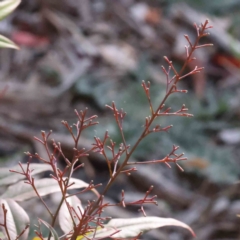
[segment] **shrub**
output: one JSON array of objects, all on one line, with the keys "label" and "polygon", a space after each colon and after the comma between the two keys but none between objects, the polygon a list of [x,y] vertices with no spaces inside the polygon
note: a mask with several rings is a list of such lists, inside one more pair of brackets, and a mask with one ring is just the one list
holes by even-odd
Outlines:
[{"label": "shrub", "polygon": [[[143,198],[133,202],[126,202],[122,190],[122,200],[114,205],[104,201],[104,197],[118,176],[123,173],[128,175],[137,170],[136,166],[140,164],[155,164],[164,163],[171,169],[171,164],[175,164],[183,172],[179,162],[186,159],[184,155],[177,152],[179,147],[173,146],[169,154],[162,159],[139,162],[132,162],[131,157],[141,141],[149,135],[160,132],[167,132],[173,125],[161,126],[156,121],[161,117],[173,116],[192,117],[185,105],[176,111],[172,111],[170,107],[165,107],[166,102],[170,95],[177,93],[187,93],[187,90],[178,89],[178,82],[187,76],[199,73],[203,68],[198,66],[185,74],[186,67],[190,61],[194,60],[193,53],[196,49],[211,46],[211,44],[199,45],[199,40],[208,34],[206,30],[211,28],[207,19],[200,27],[195,24],[197,36],[193,44],[187,35],[184,35],[188,43],[186,47],[186,59],[180,71],[175,70],[173,63],[166,57],[164,58],[169,68],[161,67],[166,77],[166,94],[156,109],[152,105],[150,90],[150,83],[141,82],[150,108],[150,115],[143,120],[144,126],[140,133],[139,137],[133,146],[129,146],[125,139],[124,126],[124,120],[126,113],[113,102],[105,106],[112,111],[116,123],[118,127],[122,142],[118,147],[110,137],[107,130],[102,140],[96,136],[92,145],[87,149],[79,148],[79,140],[84,130],[98,124],[96,115],[88,116],[87,109],[80,111],[75,110],[77,121],[71,126],[67,121],[61,121],[71,136],[73,141],[72,159],[68,159],[61,147],[61,143],[50,139],[51,133],[41,132],[41,139],[35,136],[35,140],[42,144],[46,152],[47,158],[36,154],[26,153],[29,158],[27,164],[20,163],[9,171],[5,169],[0,169],[0,185],[9,186],[0,199],[1,203],[0,214],[1,239],[28,239],[30,219],[24,209],[17,203],[37,196],[49,214],[51,222],[39,218],[39,228],[35,231],[36,235],[35,239],[100,239],[108,237],[117,239],[124,238],[136,239],[144,232],[152,229],[170,225],[183,227],[189,230],[193,236],[195,235],[192,229],[187,225],[175,219],[152,216],[146,216],[144,209],[145,204],[156,204],[156,196],[151,197],[152,185]],[[101,192],[96,191],[101,184],[88,183],[72,177],[74,171],[85,166],[79,163],[80,159],[92,153],[97,153],[103,156],[108,166],[109,180]],[[131,205],[138,205],[144,217],[125,219],[111,219],[111,217],[102,217],[103,210],[112,206],[120,206],[125,207]],[[61,198],[55,212],[49,207],[43,197],[54,192],[61,192]],[[81,194],[91,190],[96,196],[95,200],[89,199],[87,206],[83,206],[80,200]],[[45,171],[51,171],[50,178],[37,179],[33,176]],[[55,229],[57,219],[64,235],[60,237]],[[40,225],[46,226],[49,231],[48,236],[43,236]],[[0,11],[5,2],[18,5],[20,1],[8,0],[0,3]],[[58,163],[60,158],[64,159],[66,167],[61,170]],[[5,47],[15,46],[10,40],[5,40]],[[70,189],[82,189],[72,194]],[[33,158],[38,159],[40,163],[32,163]]]}]

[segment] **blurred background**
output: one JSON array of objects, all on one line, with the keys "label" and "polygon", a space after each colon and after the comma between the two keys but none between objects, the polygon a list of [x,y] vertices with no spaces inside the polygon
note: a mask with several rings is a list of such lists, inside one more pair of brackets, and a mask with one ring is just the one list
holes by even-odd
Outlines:
[{"label": "blurred background", "polygon": [[[32,136],[40,136],[40,130],[53,130],[53,139],[61,142],[67,156],[71,156],[72,141],[61,121],[66,120],[72,123],[76,120],[74,109],[81,110],[89,107],[89,115],[98,114],[100,124],[86,131],[80,142],[83,146],[90,147],[94,136],[103,137],[106,129],[115,142],[120,143],[121,139],[111,112],[105,108],[105,104],[110,104],[113,100],[128,113],[124,125],[124,130],[128,144],[134,143],[139,136],[146,117],[149,113],[149,107],[144,92],[141,87],[141,80],[151,81],[153,105],[157,106],[165,95],[166,79],[161,69],[161,65],[167,66],[162,57],[167,55],[174,63],[175,68],[180,70],[185,58],[185,33],[193,40],[196,35],[193,23],[199,24],[207,19],[214,28],[209,30],[210,34],[202,43],[214,42],[214,47],[197,50],[195,54],[198,60],[188,66],[189,71],[197,65],[206,68],[200,74],[188,77],[181,82],[180,88],[189,90],[188,94],[174,94],[166,104],[178,110],[184,102],[195,118],[163,117],[158,122],[163,126],[174,124],[170,131],[149,136],[134,153],[134,160],[143,161],[162,158],[171,151],[173,144],[178,145],[189,159],[180,164],[186,172],[181,172],[174,166],[170,169],[164,165],[144,165],[129,177],[121,176],[106,197],[106,201],[119,202],[121,198],[121,189],[125,189],[126,201],[132,201],[142,198],[151,185],[155,185],[152,194],[157,194],[158,206],[147,205],[145,209],[148,216],[172,217],[189,224],[195,231],[199,240],[231,240],[240,239],[240,200],[240,187],[238,182],[240,174],[240,43],[240,0],[184,0],[180,1],[168,0],[150,0],[146,1],[130,0],[78,0],[34,0],[24,0],[15,12],[0,23],[0,32],[11,39],[21,47],[20,51],[5,49],[0,49],[0,87],[2,91],[7,88],[0,101],[0,166],[9,167],[28,160],[22,152],[29,151],[45,155],[44,148],[35,141]],[[87,181],[106,184],[108,180],[108,172],[105,162],[97,155],[82,160],[86,165],[85,171],[81,170],[74,176]],[[192,239],[188,232],[182,229],[168,227],[152,231],[145,235],[145,239],[179,240]],[[136,207],[109,209],[106,214],[115,217],[135,217],[141,215]],[[43,210],[40,204],[34,204],[38,200],[34,199],[22,205],[35,218],[41,215]],[[53,206],[56,198],[47,196],[46,201]],[[83,195],[81,199],[87,199],[89,195]],[[64,161],[59,160],[64,167]]]}]

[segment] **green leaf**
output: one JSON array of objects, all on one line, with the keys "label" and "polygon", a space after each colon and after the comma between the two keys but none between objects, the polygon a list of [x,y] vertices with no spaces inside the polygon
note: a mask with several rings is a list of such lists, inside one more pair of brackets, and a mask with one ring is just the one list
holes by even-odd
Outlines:
[{"label": "green leaf", "polygon": [[[63,232],[66,234],[73,230],[74,226],[73,219],[75,223],[75,225],[78,225],[79,223],[79,219],[83,213],[84,211],[81,202],[79,198],[75,196],[70,196],[72,197],[68,197],[67,200],[66,200],[71,207],[71,215],[70,214],[69,209],[67,206],[66,202],[64,202],[60,209],[58,217],[59,221],[59,224]],[[76,215],[77,212],[77,217]],[[72,215],[72,218],[71,216]]]},{"label": "green leaf", "polygon": [[[10,173],[9,168],[0,168],[0,186],[9,185],[14,183],[20,180],[25,178],[25,176],[23,175],[11,172]],[[34,163],[30,165],[30,169],[33,170],[31,174],[32,176],[42,172],[48,171],[52,171],[52,167],[51,166],[47,164],[42,164]],[[19,172],[23,172],[22,171],[19,165],[17,165],[11,168],[10,169],[11,170]],[[27,168],[27,164],[22,164],[23,169],[26,170]]]},{"label": "green leaf", "polygon": [[[13,199],[17,201],[21,201],[29,199],[37,196],[34,190],[31,185],[25,183],[25,181],[21,181],[9,187],[8,187],[4,194],[0,197],[3,198],[9,198]],[[61,191],[57,181],[55,179],[51,178],[46,178],[42,179],[36,179],[35,182],[35,186],[40,196],[44,196],[53,193],[59,192]],[[85,188],[89,186],[89,184],[81,180],[73,178],[71,178],[70,183],[75,183],[68,188],[69,189],[74,189]]]},{"label": "green leaf", "polygon": [[54,239],[55,240],[59,240],[58,234],[57,233],[53,227],[48,223],[45,221],[41,219],[39,219],[39,223],[40,222],[46,226],[50,231],[53,237],[51,237],[51,240]]},{"label": "green leaf", "polygon": [[141,218],[118,219],[114,219],[110,220],[107,224],[103,225],[104,226],[102,229],[98,229],[95,233],[88,234],[87,237],[79,236],[78,240],[79,239],[85,239],[83,240],[89,239],[93,236],[96,238],[103,238],[111,236],[111,237],[116,238],[130,238],[135,237],[144,232],[149,230],[158,228],[166,226],[176,226],[184,228],[190,231],[193,236],[195,236],[195,234],[191,228],[189,226],[182,222],[175,219],[170,218],[150,217],[139,217]]},{"label": "green leaf", "polygon": [[[8,231],[11,238],[12,239],[16,239],[17,236],[25,229],[28,224],[29,226],[29,218],[27,214],[23,208],[17,203],[14,200],[10,199],[1,199],[0,202],[0,222],[3,223],[4,221],[4,215],[2,205],[3,203],[7,211],[7,215],[6,216]],[[27,229],[22,235],[19,239],[22,240],[27,240],[28,238],[29,229]],[[6,236],[5,230],[1,226],[2,233],[5,233]]]},{"label": "green leaf", "polygon": [[20,4],[21,0],[4,0],[6,1],[1,1],[0,4],[0,20],[1,20],[7,16],[13,11],[15,11],[13,10],[17,8],[16,7]]},{"label": "green leaf", "polygon": [[19,49],[19,47],[9,39],[1,35],[0,36],[0,48],[8,48]]}]

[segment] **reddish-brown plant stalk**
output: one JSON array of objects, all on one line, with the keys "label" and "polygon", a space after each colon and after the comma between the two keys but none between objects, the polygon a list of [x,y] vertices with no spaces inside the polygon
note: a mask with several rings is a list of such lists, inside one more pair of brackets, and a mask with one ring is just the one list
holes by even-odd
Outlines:
[{"label": "reddish-brown plant stalk", "polygon": [[[152,126],[155,119],[161,116],[167,116],[171,115],[191,117],[191,114],[187,113],[188,109],[183,105],[181,109],[175,112],[170,112],[171,108],[164,109],[166,101],[171,94],[179,92],[182,93],[187,93],[187,90],[179,90],[177,87],[177,83],[182,79],[186,77],[200,72],[203,68],[197,66],[191,71],[186,74],[184,72],[189,62],[195,60],[192,55],[196,49],[204,47],[213,46],[210,44],[198,45],[201,38],[208,35],[205,31],[210,28],[208,19],[200,26],[195,25],[197,33],[197,37],[193,45],[187,35],[184,35],[189,45],[185,46],[186,52],[186,59],[179,73],[174,67],[172,62],[167,57],[163,57],[169,66],[168,72],[163,66],[162,68],[167,80],[166,94],[156,110],[154,110],[151,100],[150,93],[150,83],[146,83],[143,81],[142,85],[148,100],[151,112],[151,116],[146,118],[143,132],[130,150],[130,145],[127,145],[124,135],[122,122],[126,114],[122,109],[119,111],[113,101],[112,106],[106,106],[112,110],[122,138],[122,143],[120,146],[118,153],[114,154],[114,143],[107,147],[113,152],[113,159],[114,167],[112,172],[110,165],[111,164],[105,153],[104,146],[108,137],[108,133],[106,132],[104,140],[95,139],[96,142],[95,147],[106,159],[109,167],[110,179],[97,201],[91,204],[87,212],[87,216],[95,215],[101,205],[102,199],[117,177],[121,173],[129,173],[136,170],[136,168],[132,168],[124,171],[124,168],[130,165],[138,164],[163,163],[170,167],[169,163],[174,162],[180,170],[183,170],[177,162],[186,159],[182,154],[175,154],[178,147],[174,146],[171,152],[163,159],[143,162],[129,162],[130,158],[142,140],[149,134],[153,132],[167,131],[172,127],[171,125],[163,128],[158,125],[150,129]],[[148,202],[155,203],[154,198],[147,199],[147,195],[151,192],[151,188],[147,193],[144,199],[140,202],[136,202],[133,204],[140,204],[142,212],[145,214],[142,204]],[[83,234],[80,230],[80,224],[74,230],[71,240],[75,240],[79,234]],[[121,164],[118,164],[118,159],[125,153],[125,158]],[[82,218],[82,224],[87,225],[89,218],[87,217],[86,219]],[[170,78],[170,70],[174,72],[174,76]],[[122,206],[126,205],[122,199]],[[124,193],[121,197],[124,199]]]},{"label": "reddish-brown plant stalk", "polygon": [[[146,117],[143,131],[138,139],[131,148],[126,141],[123,128],[123,121],[126,115],[122,109],[118,110],[114,101],[111,106],[106,107],[112,111],[121,136],[122,142],[117,150],[114,141],[110,139],[107,130],[102,141],[100,138],[94,137],[95,141],[90,149],[78,149],[79,141],[83,130],[99,123],[95,122],[96,116],[87,117],[87,110],[79,112],[75,111],[78,121],[72,127],[65,121],[61,121],[72,137],[74,145],[73,150],[73,157],[70,161],[62,151],[61,144],[52,140],[53,151],[49,146],[49,139],[51,132],[47,135],[43,130],[42,139],[34,138],[43,145],[47,154],[48,159],[43,158],[37,154],[26,153],[30,158],[27,170],[18,173],[25,175],[27,179],[26,183],[30,184],[38,196],[49,213],[51,220],[51,227],[55,226],[56,220],[62,205],[65,201],[72,219],[77,217],[80,222],[76,225],[74,220],[74,229],[67,235],[66,239],[76,240],[79,235],[84,236],[89,232],[96,232],[98,227],[102,227],[103,222],[108,218],[101,217],[104,208],[114,206],[108,203],[104,203],[104,196],[112,185],[118,176],[122,173],[130,174],[131,172],[136,171],[136,167],[131,167],[132,165],[161,163],[165,163],[169,168],[171,163],[175,163],[180,170],[183,171],[182,167],[177,162],[187,159],[181,154],[177,154],[178,146],[174,146],[169,154],[162,159],[139,162],[131,162],[129,161],[133,153],[139,145],[141,141],[151,133],[167,131],[173,126],[171,125],[162,128],[159,124],[154,125],[154,121],[161,116],[174,116],[191,117],[192,115],[187,112],[188,110],[184,105],[177,111],[171,113],[171,108],[165,108],[166,101],[171,94],[178,93],[185,93],[188,91],[178,89],[177,83],[182,79],[190,75],[199,73],[204,68],[196,66],[192,71],[184,74],[188,63],[194,60],[193,53],[196,49],[204,47],[212,46],[212,44],[199,45],[199,40],[209,34],[204,31],[210,28],[208,20],[200,26],[195,25],[197,33],[197,38],[193,44],[187,35],[184,35],[188,43],[186,47],[186,59],[179,73],[174,67],[173,63],[166,57],[163,57],[168,65],[168,71],[163,66],[162,68],[167,80],[165,96],[156,109],[153,108],[150,93],[150,83],[142,82],[142,86],[147,98],[150,109],[150,116]],[[76,166],[80,158],[88,156],[92,152],[97,152],[103,156],[106,160],[109,172],[109,180],[104,189],[98,196],[97,201],[89,201],[83,212],[74,210],[67,202],[68,197],[67,192],[70,186],[70,179],[74,171],[83,166],[83,164]],[[60,202],[55,213],[52,213],[44,201],[38,193],[34,183],[29,166],[33,157],[38,159],[45,164],[49,164],[53,171],[52,177],[58,182],[62,195]],[[142,199],[132,202],[125,202],[124,191],[122,191],[122,198],[120,202],[113,205],[116,206],[139,205],[142,212],[146,217],[143,204],[156,204],[155,200],[156,196],[150,197],[149,196],[153,187],[151,186]],[[57,167],[57,161],[60,156],[64,159],[66,166],[62,171]],[[79,193],[91,190],[100,185],[95,185],[91,182],[88,187]],[[88,223],[95,223],[95,228]],[[123,161],[119,163],[120,157],[123,157]],[[171,72],[175,75],[173,77],[169,76]],[[108,156],[107,151],[110,151],[111,157]],[[40,231],[37,236],[42,237]],[[47,238],[51,239],[51,232]]]}]

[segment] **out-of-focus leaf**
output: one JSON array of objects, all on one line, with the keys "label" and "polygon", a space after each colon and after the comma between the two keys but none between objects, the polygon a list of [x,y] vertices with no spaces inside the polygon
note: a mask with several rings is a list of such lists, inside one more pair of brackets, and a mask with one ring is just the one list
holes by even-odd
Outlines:
[{"label": "out-of-focus leaf", "polygon": [[53,227],[48,223],[45,221],[41,219],[38,220],[48,228],[52,235],[51,240],[54,239],[55,240],[59,240],[59,238],[57,233]]},{"label": "out-of-focus leaf", "polygon": [[129,71],[136,69],[137,63],[136,58],[137,60],[136,52],[134,48],[129,45],[125,43],[124,43],[116,45],[110,44],[103,45],[99,47],[99,52],[105,61],[114,66],[122,70]]},{"label": "out-of-focus leaf", "polygon": [[[68,197],[67,200],[66,200],[72,209],[70,211],[71,211],[71,216],[69,211],[69,209],[66,204],[65,201],[61,207],[58,218],[59,220],[59,224],[63,232],[66,234],[68,233],[73,229],[74,225],[73,221],[74,221],[76,226],[78,224],[82,214],[83,214],[84,209],[83,208],[81,202],[79,198],[75,196],[70,196],[72,197]],[[77,216],[76,214],[77,212]]]},{"label": "out-of-focus leaf", "polygon": [[8,48],[19,49],[19,47],[13,42],[9,39],[1,35],[0,36],[0,48]]},{"label": "out-of-focus leaf", "polygon": [[[9,171],[9,169],[14,171],[21,172],[23,172],[22,171],[19,165],[16,165],[16,166],[8,168],[0,168],[0,186],[12,184],[20,180],[25,178],[25,176],[20,174],[14,173]],[[30,169],[33,170],[31,174],[32,176],[45,171],[52,171],[52,167],[50,166],[51,165],[34,163],[30,165]],[[22,164],[23,169],[26,170],[27,168],[27,164]]]},{"label": "out-of-focus leaf", "polygon": [[49,39],[46,37],[44,37],[38,36],[32,33],[24,31],[17,31],[13,33],[12,36],[13,41],[20,45],[20,46],[24,46],[34,48],[43,47],[48,45],[49,43]]},{"label": "out-of-focus leaf", "polygon": [[[21,181],[9,187],[1,197],[2,198],[9,198],[13,199],[17,201],[21,201],[29,199],[37,196],[31,185],[27,184],[23,181]],[[45,178],[43,179],[36,179],[35,182],[35,186],[40,196],[43,196],[60,191],[60,188],[57,181],[55,179],[49,178]],[[75,183],[68,188],[69,189],[74,189],[85,188],[89,186],[89,184],[79,179],[71,178],[70,183]]]},{"label": "out-of-focus leaf", "polygon": [[94,233],[90,234],[85,237],[80,236],[77,240],[84,239],[88,239],[92,237],[94,234],[95,238],[103,238],[111,236],[111,237],[116,238],[130,238],[135,237],[141,233],[154,229],[166,226],[176,226],[184,228],[190,231],[193,236],[195,236],[195,234],[191,228],[186,224],[182,222],[175,219],[170,218],[150,217],[140,217],[140,218],[118,219],[114,219],[110,220],[107,224],[105,224],[103,228],[99,229]]},{"label": "out-of-focus leaf", "polygon": [[[4,221],[4,215],[2,205],[3,203],[7,211],[7,216],[6,214],[8,230],[11,239],[16,239],[17,236],[25,229],[28,224],[29,226],[29,218],[27,214],[24,209],[20,206],[14,200],[10,199],[1,199],[0,202],[0,222],[3,223]],[[22,236],[18,239],[23,240],[27,240],[28,238],[29,229],[26,229]],[[6,230],[2,229],[3,233]]]},{"label": "out-of-focus leaf", "polygon": [[196,10],[201,11],[205,13],[208,13],[217,15],[226,14],[226,13],[235,9],[238,9],[240,5],[240,2],[237,0],[219,0],[215,1],[201,0],[194,0],[196,1],[188,0],[169,0],[168,3],[175,3],[184,2],[196,9]]},{"label": "out-of-focus leaf", "polygon": [[5,0],[0,2],[0,20],[1,20],[7,16],[20,4],[21,0]]},{"label": "out-of-focus leaf", "polygon": [[219,137],[224,143],[229,144],[236,144],[240,143],[240,130],[239,128],[236,128],[232,129],[225,129],[220,132],[218,136],[219,136]]},{"label": "out-of-focus leaf", "polygon": [[75,89],[76,93],[91,100],[98,108],[102,109],[106,106],[105,105],[112,101],[115,96],[115,92],[116,92],[118,87],[115,81],[100,81],[97,77],[90,75],[85,75],[78,80],[75,85]]}]

